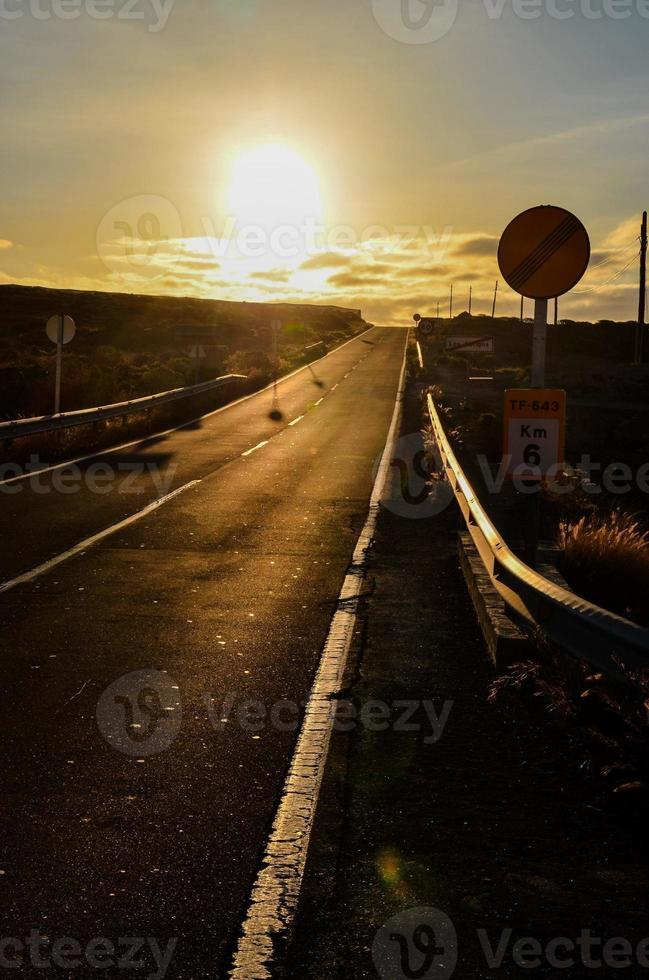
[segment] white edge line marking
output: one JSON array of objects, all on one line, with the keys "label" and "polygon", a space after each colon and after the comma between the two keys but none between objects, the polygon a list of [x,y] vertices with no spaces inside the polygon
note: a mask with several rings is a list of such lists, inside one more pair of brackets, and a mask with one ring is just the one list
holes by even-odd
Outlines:
[{"label": "white edge line marking", "polygon": [[259,449],[268,444],[269,440],[264,440],[241,454],[242,457],[246,457],[250,455]]},{"label": "white edge line marking", "polygon": [[306,710],[303,724],[260,869],[251,893],[250,903],[229,976],[234,980],[269,980],[274,959],[274,936],[289,931],[298,903],[310,838],[326,763],[336,708],[332,696],[340,691],[353,635],[359,598],[364,579],[367,554],[372,542],[400,423],[406,363],[405,351],[392,419],[370,499],[368,516],[357,542],[349,569],[345,577]]},{"label": "white edge line marking", "polygon": [[287,424],[290,426],[294,426],[300,422],[304,417],[304,415],[300,415],[289,423]]},{"label": "white edge line marking", "polygon": [[[190,427],[197,422],[217,415],[268,391],[274,388],[274,383],[270,382],[266,387],[250,393],[239,398],[203,415],[161,432],[153,432],[148,435],[120,445],[103,449],[99,448],[94,452],[69,460],[45,467],[37,471],[26,472],[0,481],[0,486],[37,476],[69,466],[84,462],[89,459],[99,459],[135,446],[144,445],[148,440],[172,434]],[[277,384],[284,383],[300,373],[305,371],[341,350],[349,344],[359,339],[368,333],[376,329],[386,329],[375,325],[356,335],[316,360],[295,370],[287,375],[277,379]]]},{"label": "white edge line marking", "polygon": [[68,550],[24,573],[12,579],[0,584],[0,595],[19,585],[26,584],[43,575],[62,563],[86,550],[107,537],[121,530],[151,513],[184,491],[200,483],[200,480],[193,480],[149,504],[139,511],[116,524],[111,526],[80,542]]}]

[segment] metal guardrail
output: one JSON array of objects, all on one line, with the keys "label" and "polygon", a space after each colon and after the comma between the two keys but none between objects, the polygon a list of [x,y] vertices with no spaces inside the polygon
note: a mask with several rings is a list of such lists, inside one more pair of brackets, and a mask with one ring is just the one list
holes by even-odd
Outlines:
[{"label": "metal guardrail", "polygon": [[239,380],[245,380],[247,376],[231,374],[194,385],[188,386],[118,403],[54,415],[0,422],[0,441],[8,440],[31,435],[62,430],[67,428],[101,422],[152,409],[184,398],[198,395],[228,386]]},{"label": "metal guardrail", "polygon": [[621,680],[629,681],[627,674],[618,667],[619,661],[632,671],[649,667],[649,631],[627,620],[588,602],[547,579],[526,565],[511,551],[490,520],[458,462],[444,431],[439,414],[430,393],[427,400],[431,424],[443,466],[463,515],[469,533],[494,586],[513,615],[529,626],[539,628],[547,639],[575,658],[585,660]]}]

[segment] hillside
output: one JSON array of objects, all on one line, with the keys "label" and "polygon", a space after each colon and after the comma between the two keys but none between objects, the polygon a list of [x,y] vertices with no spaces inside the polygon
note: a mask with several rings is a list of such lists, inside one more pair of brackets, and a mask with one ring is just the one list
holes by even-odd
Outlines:
[{"label": "hillside", "polygon": [[[155,392],[228,371],[270,376],[274,366],[272,319],[282,322],[277,348],[280,371],[298,362],[306,345],[322,340],[328,348],[366,327],[359,311],[332,307],[286,304],[240,303],[217,300],[49,289],[11,285],[0,286],[0,417],[7,418],[51,412],[55,349],[45,335],[45,323],[51,315],[62,312],[74,317],[78,334],[64,352],[62,409],[75,409]],[[198,344],[203,355],[197,365],[188,354]]]}]

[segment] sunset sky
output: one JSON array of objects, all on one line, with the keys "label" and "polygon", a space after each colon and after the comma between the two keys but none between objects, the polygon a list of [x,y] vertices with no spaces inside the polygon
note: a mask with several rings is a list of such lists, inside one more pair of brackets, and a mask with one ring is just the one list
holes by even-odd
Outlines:
[{"label": "sunset sky", "polygon": [[[0,227],[0,282],[256,300],[314,301],[358,307],[374,322],[398,322],[447,300],[449,283],[455,282],[456,312],[465,307],[469,284],[474,286],[474,312],[488,312],[497,271],[495,249],[499,233],[518,211],[543,202],[573,209],[589,230],[594,250],[591,272],[561,306],[562,315],[632,319],[636,312],[637,242],[641,210],[649,205],[648,5],[640,0],[530,0],[524,8],[497,0],[466,0],[454,19],[453,0],[438,0],[429,23],[444,35],[430,40],[401,20],[401,0],[174,0],[110,0],[1,0],[0,25],[3,223]],[[501,283],[500,313],[518,310],[518,298]],[[413,19],[432,15],[419,0],[409,0]]]}]

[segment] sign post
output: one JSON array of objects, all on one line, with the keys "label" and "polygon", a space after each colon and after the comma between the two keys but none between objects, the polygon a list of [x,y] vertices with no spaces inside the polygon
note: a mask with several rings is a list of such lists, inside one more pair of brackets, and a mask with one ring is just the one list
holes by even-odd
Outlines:
[{"label": "sign post", "polygon": [[590,258],[590,242],[585,227],[574,214],[557,206],[538,206],[521,213],[511,221],[501,236],[498,251],[498,264],[504,279],[515,292],[535,300],[532,343],[531,389],[505,393],[505,426],[504,455],[531,469],[530,474],[522,477],[529,494],[529,504],[525,508],[524,532],[526,561],[534,567],[536,561],[540,524],[538,482],[546,479],[550,470],[563,462],[565,422],[565,392],[544,390],[545,380],[548,300],[563,295],[573,288],[586,272]]},{"label": "sign post", "polygon": [[273,319],[270,324],[271,328],[273,347],[273,368],[274,372],[273,385],[273,407],[272,411],[276,411],[278,398],[277,393],[277,384],[279,364],[278,353],[278,336],[282,329],[282,321],[278,319]]},{"label": "sign post", "polygon": [[57,346],[56,355],[54,415],[60,414],[60,401],[62,366],[62,353],[63,345],[68,343],[74,338],[76,331],[76,325],[70,316],[59,314],[49,318],[46,324],[46,335]]},{"label": "sign post", "polygon": [[548,299],[536,299],[534,307],[534,319],[533,332],[531,382],[532,386],[542,388],[545,383],[546,348],[547,338],[547,321]]}]

